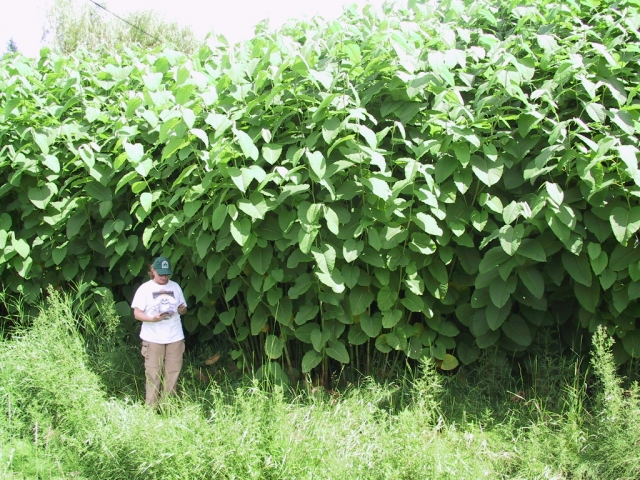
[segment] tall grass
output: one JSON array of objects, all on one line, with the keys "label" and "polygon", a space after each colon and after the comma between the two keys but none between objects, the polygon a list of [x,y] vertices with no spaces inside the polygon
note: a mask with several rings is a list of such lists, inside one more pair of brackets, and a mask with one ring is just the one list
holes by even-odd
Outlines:
[{"label": "tall grass", "polygon": [[595,336],[591,367],[596,382],[590,386],[586,369],[578,358],[538,356],[528,378],[513,376],[508,359],[490,351],[475,370],[464,370],[453,376],[444,376],[427,360],[394,383],[381,384],[368,378],[341,391],[291,391],[251,379],[238,385],[200,381],[195,375],[197,358],[187,362],[179,396],[165,403],[159,412],[147,408],[142,402],[143,374],[137,345],[128,344],[119,332],[112,300],[107,297],[99,309],[86,316],[74,298],[49,291],[48,302],[34,322],[0,343],[0,474],[1,478],[172,479],[355,479],[502,479],[575,479],[640,478],[640,398],[637,383],[625,391],[611,354],[611,340],[601,331]]}]

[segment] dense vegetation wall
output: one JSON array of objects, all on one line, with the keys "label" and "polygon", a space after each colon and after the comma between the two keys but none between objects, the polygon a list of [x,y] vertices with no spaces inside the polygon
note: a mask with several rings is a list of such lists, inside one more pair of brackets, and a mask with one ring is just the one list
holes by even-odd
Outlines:
[{"label": "dense vegetation wall", "polygon": [[7,54],[0,63],[0,271],[4,289],[34,302],[47,286],[84,281],[113,290],[125,307],[153,255],[165,254],[176,263],[176,275],[194,309],[183,321],[187,330],[206,339],[226,331],[236,343],[235,358],[268,358],[310,371],[328,358],[347,364],[395,351],[415,359],[426,353],[443,361],[443,368],[474,361],[484,348],[526,351],[541,329],[561,329],[567,338],[603,323],[616,338],[618,361],[640,356],[639,304],[640,254],[635,234],[640,227],[638,152],[639,114],[640,17],[636,1],[514,4],[446,1],[439,4],[412,4],[410,11],[348,12],[337,22],[297,23],[278,33],[259,32],[252,41],[231,48],[220,42],[190,57],[167,49],[59,55],[44,50],[37,60]]}]

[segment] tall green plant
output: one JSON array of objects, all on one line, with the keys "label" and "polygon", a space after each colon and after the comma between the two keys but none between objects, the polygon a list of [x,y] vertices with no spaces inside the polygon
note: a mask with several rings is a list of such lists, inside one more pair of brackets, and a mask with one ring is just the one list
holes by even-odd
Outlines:
[{"label": "tall green plant", "polygon": [[205,340],[226,331],[236,344],[232,356],[245,365],[261,359],[260,375],[283,379],[318,368],[326,376],[334,364],[349,364],[361,371],[407,357],[435,356],[441,369],[475,361],[482,349],[496,346],[521,353],[533,343],[539,329],[558,325],[568,339],[581,328],[591,330],[604,323],[619,339],[618,362],[640,355],[640,335],[637,328],[640,269],[638,185],[637,8],[633,3],[572,4],[531,3],[514,7],[482,0],[468,5],[447,1],[435,9],[416,3],[410,11],[350,11],[330,25],[317,21],[290,26],[283,33],[260,32],[251,42],[233,47],[204,48],[191,58],[170,49],[142,52],[124,49],[113,56],[81,53],[65,57],[46,51],[36,63],[19,56],[3,60],[0,83],[1,196],[7,205],[0,217],[0,270],[8,288],[34,298],[46,284],[59,284],[79,278],[115,289],[117,295],[129,298],[148,258],[159,253],[172,257],[195,313],[185,318],[185,327]]}]

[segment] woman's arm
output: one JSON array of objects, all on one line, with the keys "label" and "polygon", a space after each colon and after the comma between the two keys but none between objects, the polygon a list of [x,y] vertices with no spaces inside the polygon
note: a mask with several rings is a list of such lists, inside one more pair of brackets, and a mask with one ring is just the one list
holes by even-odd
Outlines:
[{"label": "woman's arm", "polygon": [[165,314],[158,315],[151,317],[153,316],[148,315],[138,308],[134,308],[134,318],[142,322],[158,322],[162,320],[167,315]]}]

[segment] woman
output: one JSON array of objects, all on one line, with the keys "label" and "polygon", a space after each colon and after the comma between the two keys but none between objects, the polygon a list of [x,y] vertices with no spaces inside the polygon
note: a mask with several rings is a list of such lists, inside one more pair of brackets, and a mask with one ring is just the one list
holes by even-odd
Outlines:
[{"label": "woman", "polygon": [[176,385],[182,366],[185,347],[181,318],[187,311],[186,301],[181,286],[168,278],[172,273],[170,261],[162,256],[155,259],[149,269],[150,280],[144,283],[137,289],[131,305],[136,319],[142,322],[140,337],[142,341],[141,353],[145,359],[146,389],[146,404],[152,406],[157,405],[161,392],[166,396],[175,393]]}]

